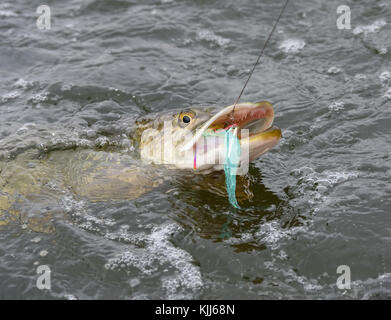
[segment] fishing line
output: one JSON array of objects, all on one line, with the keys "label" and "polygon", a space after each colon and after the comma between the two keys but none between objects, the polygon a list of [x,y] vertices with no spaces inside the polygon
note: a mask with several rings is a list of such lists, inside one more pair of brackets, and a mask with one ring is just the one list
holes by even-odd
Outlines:
[{"label": "fishing line", "polygon": [[[258,64],[271,37],[283,13],[288,4],[289,0],[287,0],[283,6],[277,19],[274,24],[272,29],[264,44],[258,57],[250,72],[238,97],[234,105],[230,115],[231,121],[231,125],[229,125],[222,130],[213,133],[208,131],[202,134],[206,136],[215,135],[221,136],[224,140],[224,151],[225,159],[224,168],[226,179],[226,185],[229,201],[233,207],[240,209],[236,197],[236,174],[240,161],[241,149],[240,142],[237,135],[238,131],[238,125],[234,123],[234,114],[235,108],[239,101],[255,69]],[[196,153],[194,156],[194,169],[196,169]]]},{"label": "fishing line", "polygon": [[231,113],[231,120],[233,124],[234,122],[234,112],[235,108],[239,101],[255,69],[258,64],[269,41],[284,11],[288,4],[289,0],[286,0],[286,1],[280,12],[279,16],[275,22],[273,27],[269,35],[264,44],[258,57],[250,72],[246,81],[235,103]]},{"label": "fishing line", "polygon": [[277,19],[274,24],[272,29],[267,38],[255,63],[252,68],[236,101],[231,112],[230,119],[231,117],[231,125],[224,128],[223,133],[225,144],[225,161],[224,168],[226,179],[226,187],[228,195],[229,201],[233,207],[240,209],[236,197],[236,173],[240,159],[240,142],[237,136],[238,126],[234,122],[234,114],[235,108],[239,101],[249,81],[252,76],[255,69],[258,64],[271,37],[284,11],[288,4],[289,0],[287,0],[283,6]]}]

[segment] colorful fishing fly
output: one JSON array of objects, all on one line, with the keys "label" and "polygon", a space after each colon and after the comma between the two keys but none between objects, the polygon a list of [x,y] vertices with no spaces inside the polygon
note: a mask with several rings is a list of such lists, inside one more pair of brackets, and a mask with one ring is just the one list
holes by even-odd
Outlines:
[{"label": "colorful fishing fly", "polygon": [[237,134],[238,127],[236,125],[232,125],[224,129],[207,131],[204,134],[204,136],[219,136],[223,138],[224,144],[224,167],[226,187],[229,201],[234,208],[240,209],[239,205],[236,198],[236,176],[238,167],[240,162],[241,150],[241,146]]},{"label": "colorful fishing fly", "polygon": [[237,170],[240,160],[241,149],[240,146],[240,142],[237,136],[237,126],[234,130],[232,127],[227,130],[223,130],[225,133],[225,145],[224,143],[225,154],[224,169],[226,181],[226,185],[229,201],[234,208],[240,209],[236,197],[236,176]]}]

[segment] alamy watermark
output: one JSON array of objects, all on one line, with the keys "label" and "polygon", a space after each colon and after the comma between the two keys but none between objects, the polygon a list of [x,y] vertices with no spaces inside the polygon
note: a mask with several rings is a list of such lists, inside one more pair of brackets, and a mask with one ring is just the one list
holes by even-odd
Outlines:
[{"label": "alamy watermark", "polygon": [[51,270],[49,266],[45,265],[39,265],[37,269],[37,274],[39,274],[39,275],[36,282],[36,287],[41,290],[50,290],[51,288]]},{"label": "alamy watermark", "polygon": [[171,121],[165,121],[163,127],[163,132],[152,128],[143,131],[141,138],[141,143],[143,147],[141,151],[143,159],[148,159],[157,164],[174,164],[178,167],[200,169],[200,170],[212,168],[216,165],[223,165],[229,162],[237,166],[236,170],[233,170],[232,174],[239,175],[244,175],[248,172],[250,159],[249,146],[250,142],[248,129],[233,129],[233,136],[237,138],[240,136],[240,156],[233,151],[235,142],[232,138],[227,145],[226,135],[220,133],[224,131],[211,131],[207,130],[202,133],[197,131],[193,134],[191,130],[179,130],[173,126]]},{"label": "alamy watermark", "polygon": [[36,23],[36,24],[39,30],[43,31],[46,30],[50,30],[51,28],[51,10],[49,6],[47,5],[41,5],[37,7],[36,13],[40,15],[38,17]]},{"label": "alamy watermark", "polygon": [[345,265],[341,265],[337,267],[337,274],[341,274],[342,275],[338,277],[336,284],[338,289],[342,290],[346,290],[346,289],[350,290],[351,288],[351,270],[349,266]]},{"label": "alamy watermark", "polygon": [[345,5],[339,5],[337,9],[337,15],[339,15],[337,18],[336,23],[337,27],[339,30],[343,30],[345,29],[350,30],[351,28],[351,11],[349,6]]}]

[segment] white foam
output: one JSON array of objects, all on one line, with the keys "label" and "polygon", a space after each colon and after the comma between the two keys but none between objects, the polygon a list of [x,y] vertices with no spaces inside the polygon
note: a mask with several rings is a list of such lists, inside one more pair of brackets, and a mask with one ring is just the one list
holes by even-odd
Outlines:
[{"label": "white foam", "polygon": [[105,267],[109,270],[135,268],[139,270],[142,275],[150,277],[164,268],[168,270],[174,271],[174,275],[170,274],[162,278],[162,287],[165,291],[168,299],[191,298],[203,285],[202,277],[199,268],[193,264],[193,257],[187,252],[174,246],[171,241],[171,237],[183,230],[178,224],[168,224],[163,226],[154,227],[149,235],[143,233],[139,235],[147,244],[142,248],[131,248],[124,252],[109,260]]},{"label": "white foam", "polygon": [[228,45],[231,41],[230,39],[224,38],[215,34],[215,33],[209,30],[201,30],[197,32],[197,39],[209,42],[212,44],[217,45],[221,47]]},{"label": "white foam", "polygon": [[105,234],[105,238],[112,240],[124,242],[138,246],[145,246],[149,242],[148,235],[144,233],[140,232],[141,233],[131,233],[124,229],[123,229],[118,232],[111,233],[107,233]]},{"label": "white foam", "polygon": [[379,32],[383,26],[384,27],[386,25],[386,21],[383,19],[379,19],[369,25],[359,26],[355,27],[352,33],[356,35],[363,34],[367,35],[366,34]]},{"label": "white foam", "polygon": [[320,285],[316,279],[309,279],[305,276],[299,275],[291,269],[289,270],[284,272],[286,278],[297,282],[302,285],[305,290],[307,291],[322,290],[323,286]]},{"label": "white foam", "polygon": [[290,173],[298,178],[298,183],[294,189],[298,199],[302,197],[311,205],[315,214],[322,206],[326,205],[330,202],[331,198],[327,196],[327,192],[331,190],[336,185],[349,180],[357,178],[359,176],[358,172],[352,171],[329,171],[327,170],[319,173],[308,167],[303,167],[295,170]]},{"label": "white foam", "polygon": [[77,222],[79,227],[86,230],[96,232],[102,233],[102,231],[105,227],[109,227],[113,226],[117,223],[114,219],[106,218],[99,218],[93,215],[89,214],[86,208],[86,203],[83,201],[79,201],[75,200],[72,196],[69,195],[62,197],[61,202],[63,208],[65,212],[71,215]]},{"label": "white foam", "polygon": [[14,17],[19,16],[16,13],[10,10],[0,10],[0,17]]},{"label": "white foam", "polygon": [[33,86],[33,82],[30,82],[25,80],[21,78],[19,79],[14,83],[14,87],[18,88],[27,89],[32,87]]},{"label": "white foam", "polygon": [[282,229],[280,225],[277,221],[271,221],[265,223],[260,226],[259,231],[256,232],[255,235],[258,238],[263,242],[267,244],[271,249],[276,250],[279,246],[282,239],[287,237],[290,231]]},{"label": "white foam", "polygon": [[388,53],[388,48],[386,47],[379,47],[381,48],[377,48],[377,50],[379,54],[383,55]]},{"label": "white foam", "polygon": [[354,77],[355,80],[366,80],[367,78],[368,77],[364,74],[356,74]]},{"label": "white foam", "polygon": [[387,99],[388,100],[390,100],[391,98],[391,88],[389,88],[386,93],[385,93],[383,97]]},{"label": "white foam", "polygon": [[71,196],[64,196],[60,201],[62,205],[65,212],[68,213],[77,215],[81,215],[84,210],[85,204],[85,202],[83,201],[78,201],[74,200]]},{"label": "white foam", "polygon": [[384,85],[390,78],[391,80],[391,73],[389,71],[385,71],[383,72],[379,75],[380,82],[381,81]]},{"label": "white foam", "polygon": [[390,295],[391,283],[391,273],[384,273],[375,278],[369,278],[365,280],[353,280],[351,286],[355,289],[351,294],[355,299],[359,298],[364,300],[374,298],[372,297],[378,298],[380,294],[389,299]]},{"label": "white foam", "polygon": [[23,125],[19,128],[18,128],[16,132],[19,133],[21,133],[29,131],[36,127],[36,124],[34,123],[26,123]]},{"label": "white foam", "polygon": [[8,102],[6,101],[12,100],[20,96],[21,93],[17,90],[12,90],[14,91],[11,91],[5,94],[1,97],[1,101],[4,102]]},{"label": "white foam", "polygon": [[95,140],[95,145],[98,147],[102,147],[106,146],[110,144],[110,140],[106,137],[103,136],[99,137]]},{"label": "white foam", "polygon": [[288,39],[286,40],[285,40],[280,44],[279,49],[288,54],[295,54],[299,52],[303,49],[306,44],[304,40],[300,39]]},{"label": "white foam", "polygon": [[31,241],[31,242],[35,243],[39,243],[41,240],[41,238],[39,237],[35,237],[29,241]]},{"label": "white foam", "polygon": [[[311,173],[305,174],[305,179],[307,182],[316,183],[325,183],[330,186],[330,185],[334,185],[340,183],[356,178],[359,176],[358,172],[352,171],[344,171],[338,172],[330,171],[326,170],[325,172],[319,173],[312,171]],[[298,170],[301,171],[302,167]]]},{"label": "white foam", "polygon": [[48,94],[46,93],[39,93],[37,94],[32,96],[30,99],[32,103],[36,104],[47,101],[48,99]]},{"label": "white foam", "polygon": [[331,67],[327,70],[328,75],[329,74],[337,74],[341,72],[342,70],[343,69],[333,66]]},{"label": "white foam", "polygon": [[328,109],[331,111],[340,111],[344,109],[344,102],[340,101],[335,101],[337,102],[334,102],[328,106]]}]

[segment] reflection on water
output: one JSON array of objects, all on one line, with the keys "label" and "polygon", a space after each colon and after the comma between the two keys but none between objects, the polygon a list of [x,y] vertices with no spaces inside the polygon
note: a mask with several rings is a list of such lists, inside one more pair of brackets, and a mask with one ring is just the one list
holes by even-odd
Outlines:
[{"label": "reflection on water", "polygon": [[225,187],[225,178],[221,171],[206,175],[198,175],[194,177],[178,177],[175,189],[171,191],[173,195],[172,201],[175,214],[173,218],[179,223],[185,225],[195,230],[199,236],[216,241],[220,241],[227,240],[231,238],[240,238],[242,234],[250,234],[255,232],[261,223],[276,219],[281,220],[281,211],[280,207],[284,205],[284,201],[279,198],[276,194],[266,188],[262,181],[260,170],[251,166],[249,172],[244,176],[237,176],[237,188],[236,193],[239,204],[244,209],[240,210],[230,208]]}]

